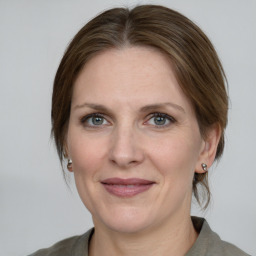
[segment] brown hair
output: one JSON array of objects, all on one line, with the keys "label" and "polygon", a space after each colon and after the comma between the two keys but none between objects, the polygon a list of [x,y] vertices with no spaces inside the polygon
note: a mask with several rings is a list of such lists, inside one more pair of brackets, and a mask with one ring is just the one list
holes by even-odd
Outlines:
[{"label": "brown hair", "polygon": [[[219,158],[222,154],[224,147],[224,132],[227,122],[228,98],[225,86],[225,75],[219,59],[213,46],[207,37],[197,25],[181,14],[175,11],[162,6],[154,5],[141,5],[130,10],[127,8],[116,8],[105,11],[86,24],[75,36],[69,45],[61,61],[55,77],[52,99],[52,134],[54,137],[59,157],[62,164],[64,156],[64,148],[65,140],[69,119],[73,84],[86,62],[100,52],[112,48],[121,48],[127,46],[142,46],[153,47],[159,50],[169,57],[175,69],[176,76],[181,88],[191,102],[195,111],[202,136],[206,136],[207,130],[214,124],[218,124],[221,129],[221,137],[219,142],[215,159]],[[199,184],[203,186],[207,195],[206,208],[210,199],[210,193],[208,183],[207,173],[205,174],[195,174],[193,182],[193,193],[200,205],[198,189]]]}]

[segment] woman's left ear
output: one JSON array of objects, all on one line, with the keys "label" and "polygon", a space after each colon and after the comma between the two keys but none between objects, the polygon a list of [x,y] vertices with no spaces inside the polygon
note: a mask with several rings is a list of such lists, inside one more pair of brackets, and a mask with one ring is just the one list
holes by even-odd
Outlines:
[{"label": "woman's left ear", "polygon": [[221,128],[219,124],[214,124],[207,132],[203,141],[201,150],[198,161],[197,163],[195,172],[198,173],[205,173],[212,164],[213,164],[217,150],[221,134]]}]

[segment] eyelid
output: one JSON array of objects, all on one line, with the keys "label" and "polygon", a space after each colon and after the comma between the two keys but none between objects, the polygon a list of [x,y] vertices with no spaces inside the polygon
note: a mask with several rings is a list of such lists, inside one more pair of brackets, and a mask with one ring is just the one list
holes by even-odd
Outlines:
[{"label": "eyelid", "polygon": [[[86,122],[89,118],[95,117],[99,117],[102,118],[108,122],[109,123],[110,123],[104,114],[97,112],[95,113],[91,113],[87,115],[83,116],[80,119],[80,121],[84,126]],[[104,125],[100,125],[97,127],[96,125],[94,126],[87,124],[87,127],[92,127],[101,128],[99,127]]]},{"label": "eyelid", "polygon": [[[172,116],[169,115],[165,113],[159,112],[155,112],[148,115],[147,114],[147,119],[145,123],[144,121],[144,124],[148,122],[151,119],[155,117],[163,117],[167,119],[171,124],[163,125],[153,125],[158,128],[163,128],[168,127],[168,126],[176,122],[176,119]],[[106,124],[104,125],[89,125],[88,122],[86,126],[86,121],[90,118],[94,117],[98,117],[102,118],[109,123],[112,123],[107,119],[105,114],[97,112],[93,113],[91,113],[81,117],[80,120],[80,121],[83,125],[88,127],[99,128],[103,126],[106,126]]]},{"label": "eyelid", "polygon": [[169,115],[170,114],[168,114],[161,112],[155,112],[150,114],[149,113],[148,118],[156,117],[160,117],[158,116],[163,117],[165,117],[170,120],[172,121],[176,121],[174,117]]},{"label": "eyelid", "polygon": [[163,117],[170,121],[170,124],[164,125],[153,125],[158,128],[163,128],[167,127],[176,122],[176,119],[172,116],[169,115],[165,113],[159,112],[155,112],[150,114],[149,114],[146,122],[147,122],[153,118],[156,117]]}]

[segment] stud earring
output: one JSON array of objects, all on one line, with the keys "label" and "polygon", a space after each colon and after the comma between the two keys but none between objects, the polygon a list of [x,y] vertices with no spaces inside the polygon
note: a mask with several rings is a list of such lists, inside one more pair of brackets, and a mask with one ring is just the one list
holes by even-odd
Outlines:
[{"label": "stud earring", "polygon": [[68,159],[67,168],[71,173],[72,171],[72,160],[70,159]]},{"label": "stud earring", "polygon": [[203,170],[206,172],[208,171],[207,164],[203,163],[201,165]]}]

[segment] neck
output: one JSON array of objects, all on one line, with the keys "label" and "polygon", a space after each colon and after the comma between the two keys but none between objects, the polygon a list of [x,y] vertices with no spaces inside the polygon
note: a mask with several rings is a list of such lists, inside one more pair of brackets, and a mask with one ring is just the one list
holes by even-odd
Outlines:
[{"label": "neck", "polygon": [[174,255],[179,256],[185,255],[195,242],[198,235],[195,230],[190,216],[177,219],[172,219],[172,220],[159,225],[155,227],[150,227],[149,229],[134,233],[122,233],[107,229],[98,228],[95,224],[95,231],[90,244],[89,255],[92,256],[107,255],[105,254],[114,256],[118,255],[127,256],[138,256],[145,255],[149,256],[153,255],[170,256]]}]

